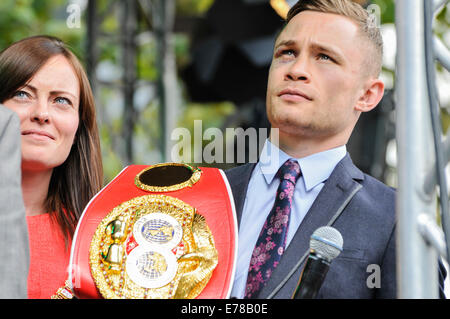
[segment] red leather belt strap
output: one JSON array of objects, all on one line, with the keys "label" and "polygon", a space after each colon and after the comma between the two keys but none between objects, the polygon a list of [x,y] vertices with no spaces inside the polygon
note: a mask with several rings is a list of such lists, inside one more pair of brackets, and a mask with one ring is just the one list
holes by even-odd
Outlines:
[{"label": "red leather belt strap", "polygon": [[90,271],[89,258],[90,244],[97,227],[104,217],[120,204],[135,197],[152,194],[161,194],[177,198],[197,209],[197,212],[205,217],[208,226],[212,232],[219,259],[218,264],[208,284],[197,298],[228,298],[231,290],[237,251],[237,225],[233,198],[226,179],[222,171],[216,168],[201,168],[202,175],[199,181],[190,187],[175,191],[154,193],[142,190],[135,186],[134,179],[137,174],[149,166],[145,165],[131,165],[126,168],[92,199],[86,208],[79,222],[72,245],[71,272],[73,291],[78,298],[102,298],[96,287]]}]

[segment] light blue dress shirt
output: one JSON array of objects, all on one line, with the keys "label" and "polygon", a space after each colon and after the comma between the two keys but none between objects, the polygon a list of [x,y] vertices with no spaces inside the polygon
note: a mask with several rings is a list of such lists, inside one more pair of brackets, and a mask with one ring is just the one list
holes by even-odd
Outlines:
[{"label": "light blue dress shirt", "polygon": [[[231,297],[244,298],[248,270],[252,253],[260,232],[270,211],[274,204],[277,189],[280,181],[275,175],[282,164],[291,157],[269,141],[266,140],[260,159],[252,173],[249,183],[245,199],[239,230],[237,265]],[[296,184],[287,237],[287,246],[289,245],[303,219],[334,169],[338,162],[344,158],[347,152],[345,145],[298,159],[302,174]]]}]

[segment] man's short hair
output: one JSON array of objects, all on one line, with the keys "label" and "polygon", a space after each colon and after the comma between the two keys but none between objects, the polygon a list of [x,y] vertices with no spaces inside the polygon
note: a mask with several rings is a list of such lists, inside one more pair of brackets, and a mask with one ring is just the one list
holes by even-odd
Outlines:
[{"label": "man's short hair", "polygon": [[381,71],[383,54],[383,42],[380,30],[373,19],[365,9],[359,4],[350,0],[299,0],[289,11],[287,15],[286,24],[297,14],[303,11],[313,11],[325,13],[329,13],[341,15],[349,18],[357,24],[361,33],[373,46],[374,50],[373,49],[374,54],[370,54],[367,58],[367,65],[370,67],[368,71],[371,75],[378,77]]}]

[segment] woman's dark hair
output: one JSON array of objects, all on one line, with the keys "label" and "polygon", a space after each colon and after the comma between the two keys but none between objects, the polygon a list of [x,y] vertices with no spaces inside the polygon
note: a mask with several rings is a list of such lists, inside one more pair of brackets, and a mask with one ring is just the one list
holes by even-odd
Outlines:
[{"label": "woman's dark hair", "polygon": [[51,57],[62,54],[72,66],[79,81],[80,89],[79,124],[75,137],[74,144],[65,162],[54,169],[52,175],[45,204],[47,210],[58,224],[64,235],[67,244],[73,235],[79,218],[90,199],[101,189],[103,181],[103,171],[99,136],[96,118],[95,102],[88,78],[79,60],[65,45],[60,39],[49,36],[33,36],[14,43],[0,53],[0,104],[12,97],[14,93],[26,84]]}]

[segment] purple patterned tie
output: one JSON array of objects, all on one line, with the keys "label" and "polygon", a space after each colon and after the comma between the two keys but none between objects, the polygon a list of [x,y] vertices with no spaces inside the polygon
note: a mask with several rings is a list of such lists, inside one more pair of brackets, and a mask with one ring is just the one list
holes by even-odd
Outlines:
[{"label": "purple patterned tie", "polygon": [[258,298],[259,293],[265,285],[271,275],[273,270],[277,267],[285,248],[288,228],[293,196],[296,182],[301,173],[298,161],[290,159],[283,164],[278,171],[278,175],[281,181],[277,191],[274,205],[269,214],[262,229],[252,254],[250,264],[246,286],[246,289],[244,298],[248,299],[253,298]]}]

